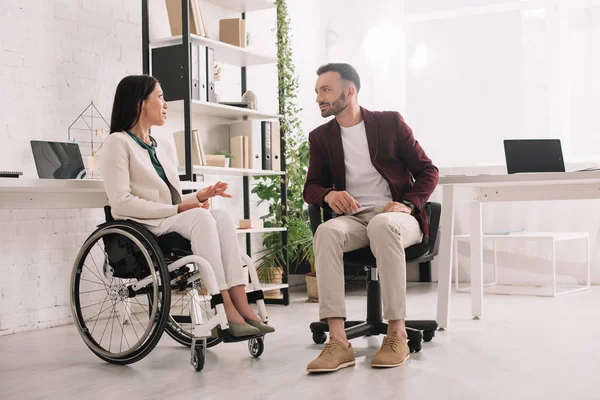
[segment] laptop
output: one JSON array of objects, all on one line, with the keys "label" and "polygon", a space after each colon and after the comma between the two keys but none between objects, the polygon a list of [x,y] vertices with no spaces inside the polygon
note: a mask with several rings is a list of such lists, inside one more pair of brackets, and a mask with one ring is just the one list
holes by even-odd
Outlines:
[{"label": "laptop", "polygon": [[41,141],[32,140],[30,142],[39,178],[44,179],[82,179],[86,176],[86,172],[81,153],[78,144],[74,143],[61,142]]},{"label": "laptop", "polygon": [[565,172],[565,168],[561,144],[559,139],[525,139],[521,140],[504,140],[504,147],[508,174],[521,173],[562,172]]}]

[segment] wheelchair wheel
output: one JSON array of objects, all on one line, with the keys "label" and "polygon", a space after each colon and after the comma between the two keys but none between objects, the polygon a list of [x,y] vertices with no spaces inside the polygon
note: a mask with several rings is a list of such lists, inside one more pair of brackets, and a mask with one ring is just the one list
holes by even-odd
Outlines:
[{"label": "wheelchair wheel", "polygon": [[[196,301],[192,295],[193,291],[201,291],[204,286],[201,283],[201,279],[186,286],[184,290],[179,290],[172,286],[171,305],[166,327],[166,333],[177,342],[187,347],[191,347],[192,339],[194,334],[192,325],[191,314],[191,302],[194,301],[196,306],[200,310],[203,320],[206,321],[216,315],[215,310],[211,308],[210,299],[209,295],[199,294]],[[209,337],[207,340],[207,348],[212,347],[223,341],[223,338],[215,337]]]},{"label": "wheelchair wheel", "polygon": [[[160,340],[167,321],[171,295],[169,273],[159,246],[152,235],[143,228],[130,223],[116,221],[100,226],[85,242],[76,258],[71,279],[71,307],[76,326],[86,345],[100,358],[108,362],[118,364],[128,364],[136,362],[146,356]],[[135,283],[139,285],[138,290],[134,288]]]},{"label": "wheelchair wheel", "polygon": [[195,370],[198,372],[202,371],[205,361],[204,353],[202,349],[203,348],[196,347],[192,355],[191,363]]},{"label": "wheelchair wheel", "polygon": [[252,356],[256,358],[261,356],[264,351],[264,339],[262,338],[254,338],[256,339],[251,339],[248,341],[248,345],[249,351]]}]

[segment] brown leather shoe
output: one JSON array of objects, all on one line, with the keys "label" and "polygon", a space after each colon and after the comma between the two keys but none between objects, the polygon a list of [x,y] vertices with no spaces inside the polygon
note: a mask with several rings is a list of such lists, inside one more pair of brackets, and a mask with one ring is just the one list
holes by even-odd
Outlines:
[{"label": "brown leather shoe", "polygon": [[396,334],[394,335],[384,337],[382,345],[380,349],[376,354],[371,363],[372,367],[381,368],[387,368],[400,366],[406,363],[410,357],[410,350],[408,346],[407,341]]},{"label": "brown leather shoe", "polygon": [[334,339],[330,339],[321,353],[316,359],[309,363],[306,370],[310,373],[319,372],[331,372],[339,370],[339,369],[355,365],[355,360],[354,351],[351,345],[347,347],[342,343]]}]

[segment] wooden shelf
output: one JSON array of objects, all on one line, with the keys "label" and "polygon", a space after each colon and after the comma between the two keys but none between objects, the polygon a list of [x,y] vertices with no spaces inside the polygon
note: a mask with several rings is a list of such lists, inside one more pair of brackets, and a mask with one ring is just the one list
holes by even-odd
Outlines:
[{"label": "wooden shelf", "polygon": [[[270,64],[277,64],[277,57],[262,54],[255,51],[250,48],[243,48],[225,43],[216,40],[193,34],[190,34],[190,42],[200,45],[209,47],[214,49],[214,55],[215,61],[235,66],[242,67]],[[169,37],[155,40],[150,42],[150,49],[170,46],[182,43],[182,35]]]},{"label": "wooden shelf", "polygon": [[236,229],[237,234],[260,233],[279,232],[283,232],[287,230],[286,228],[253,228],[249,229]]},{"label": "wooden shelf", "polygon": [[211,3],[236,11],[243,13],[262,10],[271,9],[276,7],[275,0],[207,0]]},{"label": "wooden shelf", "polygon": [[[191,109],[191,113],[201,115],[226,119],[230,120],[231,123],[242,120],[249,119],[265,120],[272,119],[279,119],[282,115],[265,113],[245,108],[231,106],[215,103],[211,103],[192,100]],[[184,100],[168,101],[169,110],[172,112],[184,112]]]}]

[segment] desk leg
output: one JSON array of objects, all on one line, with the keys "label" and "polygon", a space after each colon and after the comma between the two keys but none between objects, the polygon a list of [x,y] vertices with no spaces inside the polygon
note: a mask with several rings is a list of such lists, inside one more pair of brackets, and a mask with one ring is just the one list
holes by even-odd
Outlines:
[{"label": "desk leg", "polygon": [[450,306],[452,259],[452,243],[454,235],[454,200],[455,190],[453,185],[447,185],[443,187],[443,197],[442,202],[440,242],[438,280],[437,321],[439,328],[444,329],[448,327]]},{"label": "desk leg", "polygon": [[470,208],[471,212],[470,218],[471,230],[470,228],[471,277],[472,314],[474,319],[480,319],[482,315],[483,289],[483,268],[482,223],[482,204],[477,201],[473,201]]}]

